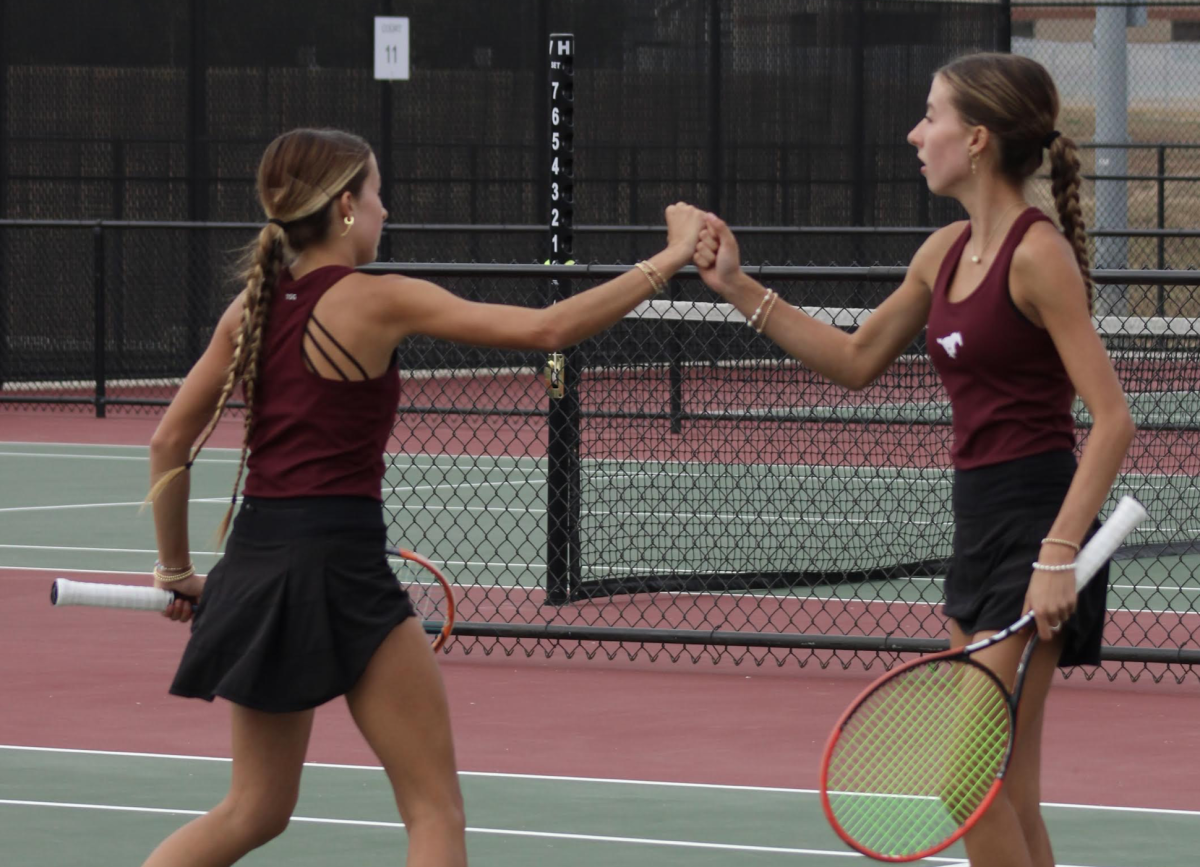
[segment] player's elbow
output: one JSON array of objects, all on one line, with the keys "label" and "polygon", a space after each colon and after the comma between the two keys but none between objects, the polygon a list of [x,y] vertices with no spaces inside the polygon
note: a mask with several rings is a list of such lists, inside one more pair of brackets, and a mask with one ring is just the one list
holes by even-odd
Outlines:
[{"label": "player's elbow", "polygon": [[864,372],[858,371],[851,371],[836,380],[837,384],[842,386],[852,391],[860,391],[866,388],[873,381],[873,377]]},{"label": "player's elbow", "polygon": [[1127,405],[1121,404],[1112,414],[1111,424],[1114,436],[1123,452],[1128,449],[1136,434],[1137,428]]},{"label": "player's elbow", "polygon": [[873,370],[860,355],[852,351],[843,358],[844,362],[831,378],[839,385],[853,391],[859,391],[868,387],[879,376],[879,371]]},{"label": "player's elbow", "polygon": [[150,452],[152,457],[169,457],[182,453],[186,454],[191,444],[188,438],[180,431],[165,423],[161,423],[150,439]]}]

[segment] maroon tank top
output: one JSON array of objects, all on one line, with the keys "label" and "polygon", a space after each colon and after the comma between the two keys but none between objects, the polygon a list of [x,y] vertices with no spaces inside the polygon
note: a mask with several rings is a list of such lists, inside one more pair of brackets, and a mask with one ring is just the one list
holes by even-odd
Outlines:
[{"label": "maroon tank top", "polygon": [[1048,332],[1029,321],[1018,309],[1010,294],[1009,272],[1013,254],[1030,225],[1049,218],[1032,206],[1017,217],[976,289],[962,301],[950,302],[947,293],[972,232],[969,224],[951,247],[941,265],[933,290],[927,330],[927,350],[950,396],[954,440],[951,459],[957,469],[969,469],[1054,450],[1075,448],[1074,425],[1071,411],[1074,389]]},{"label": "maroon tank top", "polygon": [[401,384],[394,362],[382,376],[371,379],[334,380],[324,378],[306,367],[302,356],[304,333],[317,302],[330,287],[354,271],[346,266],[326,266],[295,280],[286,270],[273,293],[261,351],[244,495],[274,498],[313,496],[361,496],[381,500],[381,482],[384,471],[384,452],[395,421]]}]

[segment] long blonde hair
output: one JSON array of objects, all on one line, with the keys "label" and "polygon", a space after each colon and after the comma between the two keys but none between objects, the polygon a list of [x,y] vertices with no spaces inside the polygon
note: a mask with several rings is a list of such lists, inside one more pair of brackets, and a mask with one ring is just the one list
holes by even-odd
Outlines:
[{"label": "long blonde hair", "polygon": [[214,414],[192,450],[187,464],[164,473],[153,485],[146,500],[153,501],[172,480],[189,469],[213,433],[238,382],[242,384],[245,408],[242,450],[231,502],[217,532],[218,543],[224,538],[230,522],[244,470],[254,418],[254,405],[263,336],[274,291],[283,270],[303,249],[326,239],[330,231],[333,203],[346,191],[357,197],[368,174],[371,150],[366,141],[355,135],[337,130],[295,129],[276,138],[265,151],[257,172],[257,196],[269,221],[243,254],[242,324],[235,337],[234,353]]},{"label": "long blonde hair", "polygon": [[1063,233],[1071,245],[1086,287],[1089,309],[1093,306],[1094,285],[1091,275],[1086,232],[1079,195],[1081,181],[1079,152],[1076,143],[1066,135],[1054,135],[1061,102],[1050,74],[1040,63],[1021,56],[999,53],[980,53],[965,56],[951,62],[937,71],[952,88],[955,107],[966,124],[985,126],[997,140],[1000,172],[1019,186],[1033,175],[1042,164],[1047,142],[1050,161],[1051,188]]}]

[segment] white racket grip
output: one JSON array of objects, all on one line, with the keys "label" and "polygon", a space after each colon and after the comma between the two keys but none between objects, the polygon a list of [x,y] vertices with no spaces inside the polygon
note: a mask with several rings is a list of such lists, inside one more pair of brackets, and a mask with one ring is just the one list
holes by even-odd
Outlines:
[{"label": "white racket grip", "polygon": [[1082,590],[1108,559],[1113,555],[1133,529],[1148,516],[1145,508],[1131,496],[1126,495],[1121,498],[1116,508],[1096,533],[1083,547],[1076,558],[1075,576],[1077,592]]},{"label": "white racket grip", "polygon": [[137,610],[163,611],[176,597],[172,592],[152,587],[81,582],[59,578],[54,581],[51,593],[51,603],[57,606],[88,606]]}]

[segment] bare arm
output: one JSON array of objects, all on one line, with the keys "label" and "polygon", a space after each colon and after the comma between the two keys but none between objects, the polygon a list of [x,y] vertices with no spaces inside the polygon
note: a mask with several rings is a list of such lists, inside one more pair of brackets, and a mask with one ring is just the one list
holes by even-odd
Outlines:
[{"label": "bare arm", "polygon": [[[186,464],[193,444],[213,416],[233,356],[234,336],[241,320],[242,300],[240,295],[224,313],[205,352],[192,368],[157,428],[150,442],[150,474],[152,483],[165,473]],[[183,566],[190,562],[187,520],[190,485],[189,474],[184,472],[163,489],[153,503],[159,559],[165,566]],[[187,585],[175,588],[188,593]]]},{"label": "bare arm", "polygon": [[[1077,471],[1048,537],[1080,543],[1106,500],[1135,431],[1124,393],[1102,342],[1095,329],[1086,301],[1086,290],[1068,242],[1051,224],[1034,224],[1014,254],[1009,280],[1014,301],[1049,333],[1075,389],[1094,419]],[[1074,586],[1060,574],[1037,570],[1030,587],[1030,605],[1038,615],[1044,638],[1051,637],[1045,622],[1058,623],[1075,607]],[[1037,561],[1049,564],[1072,562],[1073,550],[1060,544],[1044,545]],[[1069,611],[1063,600],[1069,596]]]},{"label": "bare arm", "polygon": [[[628,312],[652,295],[651,283],[643,272],[634,268],[619,277],[543,309],[472,302],[459,297],[428,281],[393,277],[387,279],[391,288],[385,310],[391,337],[398,341],[411,334],[422,334],[459,342],[503,348],[555,350],[574,344],[616,323]],[[648,260],[666,280],[692,260],[704,213],[681,202],[667,209],[668,247]]]},{"label": "bare arm", "polygon": [[[916,338],[927,323],[933,280],[953,227],[948,227],[933,234],[916,253],[904,281],[854,333],[847,333],[832,325],[814,319],[791,305],[776,303],[772,308],[763,333],[804,364],[837,384],[854,389],[862,388],[874,381]],[[767,290],[758,282],[741,271],[736,240],[723,221],[710,217],[707,231],[701,235],[701,252],[697,260],[704,281],[749,318],[760,305]]]}]

